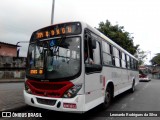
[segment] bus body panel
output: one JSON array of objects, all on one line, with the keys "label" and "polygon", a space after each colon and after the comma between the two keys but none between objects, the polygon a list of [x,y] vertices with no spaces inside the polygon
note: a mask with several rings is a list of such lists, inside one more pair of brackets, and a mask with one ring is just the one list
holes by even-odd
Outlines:
[{"label": "bus body panel", "polygon": [[102,97],[102,83],[100,79],[100,77],[101,73],[96,73],[87,75],[85,73],[85,92],[86,96],[85,99],[85,103],[91,102],[91,101],[96,99],[100,97]]}]

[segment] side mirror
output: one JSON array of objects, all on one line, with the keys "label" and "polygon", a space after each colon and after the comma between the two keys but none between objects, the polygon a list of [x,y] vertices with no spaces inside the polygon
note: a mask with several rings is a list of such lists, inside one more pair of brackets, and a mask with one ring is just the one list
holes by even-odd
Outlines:
[{"label": "side mirror", "polygon": [[96,49],[96,40],[94,39],[91,40],[92,49]]}]

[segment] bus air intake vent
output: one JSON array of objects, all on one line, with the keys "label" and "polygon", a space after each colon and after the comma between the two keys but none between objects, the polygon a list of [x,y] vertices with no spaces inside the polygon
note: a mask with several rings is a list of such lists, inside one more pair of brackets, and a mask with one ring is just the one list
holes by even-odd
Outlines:
[{"label": "bus air intake vent", "polygon": [[47,99],[37,98],[36,98],[38,103],[47,105],[51,105],[54,106],[56,102],[56,100]]}]

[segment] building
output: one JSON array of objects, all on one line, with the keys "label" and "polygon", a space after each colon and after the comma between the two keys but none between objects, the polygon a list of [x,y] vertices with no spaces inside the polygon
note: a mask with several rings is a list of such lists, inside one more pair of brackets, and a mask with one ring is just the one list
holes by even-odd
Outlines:
[{"label": "building", "polygon": [[153,79],[160,79],[160,65],[147,65],[144,67],[148,67],[150,69],[152,76]]},{"label": "building", "polygon": [[26,58],[24,57],[17,57],[17,48],[20,47],[20,46],[8,43],[0,42],[0,78],[4,79],[7,78],[5,79],[18,78],[24,78],[25,74],[26,62]]},{"label": "building", "polygon": [[21,47],[20,46],[12,44],[1,42],[0,43],[0,56],[5,56],[16,57],[17,55],[17,47]]},{"label": "building", "polygon": [[152,77],[156,79],[160,79],[160,65],[154,65],[152,68]]}]

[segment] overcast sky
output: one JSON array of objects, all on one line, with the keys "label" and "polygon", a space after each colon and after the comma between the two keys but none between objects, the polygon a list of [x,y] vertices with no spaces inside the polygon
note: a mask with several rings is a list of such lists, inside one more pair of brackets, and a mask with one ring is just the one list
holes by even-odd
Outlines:
[{"label": "overcast sky", "polygon": [[[113,25],[118,24],[121,26],[124,26],[125,31],[131,33],[134,38],[134,45],[139,44],[141,49],[145,51],[151,51],[151,54],[148,54],[148,61],[152,57],[157,53],[160,53],[160,0],[55,0],[55,8],[54,23],[69,21],[83,21],[89,24],[93,27],[98,27],[98,25],[101,21],[105,22],[108,19]],[[15,44],[19,41],[29,41],[32,32],[40,28],[50,25],[51,19],[52,0],[0,0],[0,41],[3,42]],[[20,43],[21,47],[22,46],[20,54],[22,56],[26,56],[28,44],[24,43]]]}]

